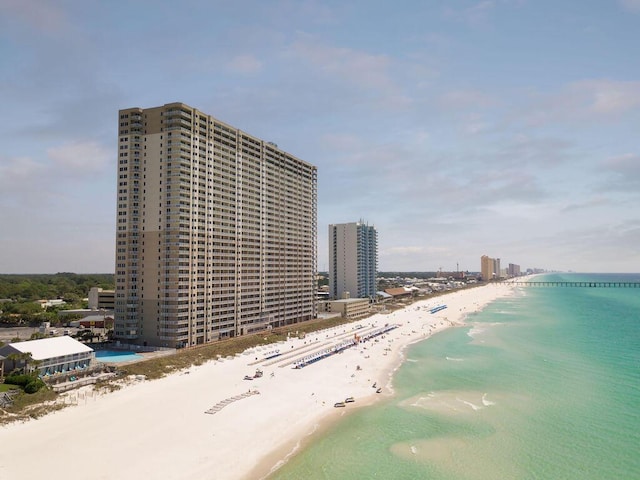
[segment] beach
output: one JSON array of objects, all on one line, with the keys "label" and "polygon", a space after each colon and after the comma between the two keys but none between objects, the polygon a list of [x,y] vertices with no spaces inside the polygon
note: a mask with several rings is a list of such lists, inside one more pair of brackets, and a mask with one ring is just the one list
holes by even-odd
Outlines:
[{"label": "beach", "polygon": [[[400,310],[378,314],[349,324],[247,351],[234,357],[206,363],[153,381],[129,377],[122,389],[101,395],[88,388],[68,393],[70,401],[77,404],[39,419],[0,427],[0,478],[128,479],[138,477],[189,480],[201,479],[232,480],[265,478],[312,438],[313,434],[352,411],[393,393],[392,374],[402,362],[404,348],[449,327],[463,325],[466,315],[480,310],[497,298],[510,295],[513,288],[506,283],[455,291],[445,295],[416,302]],[[300,368],[293,368],[298,363],[320,355],[357,338],[359,343]],[[337,409],[334,404],[348,398],[352,396],[355,401]],[[430,313],[433,308],[444,305],[438,312]]]}]

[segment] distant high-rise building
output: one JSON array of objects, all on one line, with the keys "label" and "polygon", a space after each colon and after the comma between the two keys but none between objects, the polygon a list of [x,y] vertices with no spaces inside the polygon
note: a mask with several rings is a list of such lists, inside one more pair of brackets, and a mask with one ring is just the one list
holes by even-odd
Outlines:
[{"label": "distant high-rise building", "polygon": [[130,108],[119,111],[115,337],[133,343],[175,347],[195,345],[316,318],[317,168],[281,150],[275,144],[261,140],[182,103],[172,103],[152,108]]},{"label": "distant high-rise building", "polygon": [[507,271],[507,275],[510,277],[516,277],[521,275],[521,269],[520,265],[509,263]]},{"label": "distant high-rise building", "polygon": [[377,257],[377,232],[374,227],[361,222],[329,225],[329,291],[332,298],[341,299],[347,296],[351,298],[374,298],[376,293]]},{"label": "distant high-rise building", "polygon": [[497,274],[495,268],[495,259],[491,258],[484,254],[481,258],[481,273],[483,281],[489,281],[495,278]]}]

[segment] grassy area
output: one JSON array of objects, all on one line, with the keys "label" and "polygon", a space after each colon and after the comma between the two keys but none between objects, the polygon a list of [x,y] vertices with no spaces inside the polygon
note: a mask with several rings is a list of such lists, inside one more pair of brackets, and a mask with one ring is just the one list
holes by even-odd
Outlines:
[{"label": "grassy area", "polygon": [[[15,413],[30,409],[30,407],[38,406],[42,403],[56,399],[58,395],[47,388],[42,388],[37,393],[29,394],[22,392],[15,397],[13,406],[7,409],[12,412]],[[28,416],[34,417],[34,415],[29,412]]]},{"label": "grassy area", "polygon": [[[57,394],[51,390],[44,388],[33,394],[28,394],[17,388],[21,391],[13,398],[13,405],[0,410],[0,425],[16,421],[23,421],[32,418],[37,418],[64,407],[61,405],[52,405],[47,402],[57,399]],[[0,387],[14,387],[13,385],[0,384]],[[0,391],[5,391],[8,389],[4,388]]]},{"label": "grassy area", "polygon": [[288,334],[305,334],[323,329],[329,328],[350,322],[341,318],[316,320],[277,329],[259,334],[254,334],[186,349],[180,350],[174,355],[151,359],[117,368],[123,375],[144,375],[149,379],[157,379],[176,371],[188,368],[193,365],[200,365],[208,361],[235,355],[253,347],[270,344],[285,340]]},{"label": "grassy area", "polygon": [[15,385],[11,385],[2,383],[0,385],[0,392],[5,392],[11,390],[19,389],[19,387]]}]

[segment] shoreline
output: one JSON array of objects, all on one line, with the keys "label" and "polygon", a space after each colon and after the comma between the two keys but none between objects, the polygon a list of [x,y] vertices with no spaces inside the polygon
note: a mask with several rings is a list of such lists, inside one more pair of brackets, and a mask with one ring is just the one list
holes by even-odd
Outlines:
[{"label": "shoreline", "polygon": [[[445,295],[418,301],[402,309],[310,334],[304,339],[292,338],[275,346],[283,352],[278,357],[256,362],[264,350],[246,351],[232,358],[213,361],[152,381],[135,381],[119,390],[105,395],[90,395],[86,389],[81,403],[81,392],[76,392],[77,405],[25,423],[11,424],[0,428],[0,472],[8,478],[19,478],[27,461],[32,475],[63,476],[68,479],[119,479],[140,476],[189,480],[212,478],[219,480],[266,479],[354,408],[363,408],[393,395],[393,375],[406,359],[406,348],[452,326],[462,326],[468,314],[476,312],[495,300],[510,295],[513,287],[506,283],[450,292]],[[299,369],[292,366],[296,359],[384,325],[398,323],[398,328]],[[60,459],[70,457],[55,445],[68,445],[64,452],[72,451],[73,469]],[[343,408],[334,408],[333,404],[351,396],[356,400]],[[265,373],[262,377],[245,380],[257,367]],[[447,303],[447,308],[431,314],[429,308]],[[100,460],[96,453],[106,450],[110,461]],[[384,389],[380,395],[372,388],[373,382]],[[40,460],[34,464],[28,460],[35,454]]]},{"label": "shoreline", "polygon": [[394,396],[393,382],[395,374],[407,359],[406,352],[412,345],[427,340],[436,334],[449,329],[467,326],[466,319],[469,314],[478,312],[497,299],[513,295],[513,286],[506,283],[499,285],[488,285],[479,288],[489,288],[498,287],[501,291],[494,291],[495,295],[483,296],[481,300],[469,304],[467,294],[477,289],[454,291],[441,296],[415,302],[395,312],[411,313],[411,307],[425,308],[428,304],[429,308],[436,304],[445,304],[444,300],[453,298],[458,299],[454,295],[459,294],[464,305],[459,307],[458,313],[455,313],[455,320],[449,320],[444,309],[444,315],[433,318],[435,322],[427,323],[434,328],[424,335],[416,335],[416,331],[405,341],[399,344],[394,352],[394,359],[384,364],[379,365],[379,372],[378,377],[385,378],[383,395],[371,394],[358,401],[359,403],[353,408],[335,415],[329,414],[294,444],[293,441],[272,452],[247,475],[239,480],[268,480],[292,458],[300,454],[333,427],[346,415],[352,414],[354,410],[368,407]]}]

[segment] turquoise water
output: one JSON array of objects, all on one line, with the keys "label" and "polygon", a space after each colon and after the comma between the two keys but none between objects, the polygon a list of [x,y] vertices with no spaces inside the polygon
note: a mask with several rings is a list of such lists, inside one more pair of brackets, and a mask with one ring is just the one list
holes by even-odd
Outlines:
[{"label": "turquoise water", "polygon": [[138,354],[124,351],[104,350],[96,350],[95,355],[97,360],[105,362],[114,363],[127,362],[135,360],[140,360],[144,358],[144,357]]},{"label": "turquoise water", "polygon": [[[271,476],[269,480],[304,479],[356,480],[369,478],[456,480],[515,479],[640,479],[640,288],[534,288],[519,289],[516,296],[494,302],[483,311],[467,318],[468,327],[447,330],[408,349],[407,360],[395,376],[396,396],[377,405],[354,412]],[[640,275],[605,275],[545,274],[544,281],[640,281]]]}]

